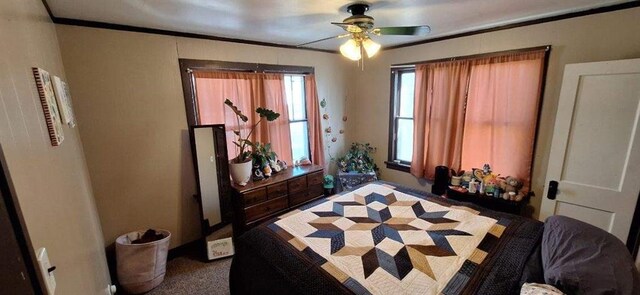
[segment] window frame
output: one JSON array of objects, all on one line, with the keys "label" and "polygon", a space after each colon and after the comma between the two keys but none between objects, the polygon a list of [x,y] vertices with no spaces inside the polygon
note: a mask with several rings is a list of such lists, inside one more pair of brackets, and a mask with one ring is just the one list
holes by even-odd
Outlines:
[{"label": "window frame", "polygon": [[407,63],[395,64],[391,65],[391,77],[389,125],[388,159],[385,163],[388,169],[398,170],[405,172],[410,172],[411,165],[401,164],[396,163],[392,160],[395,156],[395,143],[393,139],[395,135],[396,131],[394,124],[395,104],[394,83],[394,70],[409,68],[415,69],[416,64],[430,63],[459,60],[502,56],[503,55],[545,49],[545,54],[541,80],[540,96],[538,101],[537,112],[537,124],[535,128],[530,174],[532,177],[534,173],[534,167],[535,157],[538,146],[538,137],[541,126],[541,122],[542,108],[547,78],[547,73],[549,66],[549,58],[552,45],[544,45],[533,47],[516,49],[493,52],[443,58],[419,61]]},{"label": "window frame", "polygon": [[[194,71],[212,71],[235,72],[272,73],[280,73],[286,75],[298,75],[305,76],[315,74],[315,68],[307,66],[278,65],[254,63],[236,62],[213,60],[185,59],[180,57],[179,63],[182,86],[185,104],[188,127],[199,126],[198,121],[198,106],[196,98],[195,81],[193,74]],[[309,134],[308,123],[309,114],[306,106],[306,96],[304,101],[305,105],[305,113],[307,124],[307,134]],[[307,154],[311,156],[311,142],[307,137],[309,149]],[[303,95],[307,95],[303,88]],[[289,124],[293,123],[290,120]]]},{"label": "window frame", "polygon": [[414,120],[413,116],[412,118],[399,116],[399,109],[401,85],[401,77],[403,73],[415,73],[415,65],[405,65],[401,66],[393,67],[390,70],[390,96],[389,119],[389,128],[388,151],[388,159],[385,163],[388,169],[398,170],[405,172],[410,172],[411,162],[403,161],[397,159],[397,149],[396,149],[398,130],[398,121],[401,119],[409,119]]},{"label": "window frame", "polygon": [[[304,119],[292,120],[288,118],[289,129],[291,133],[291,124],[293,123],[306,122],[307,130],[307,153],[306,155],[309,160],[311,156],[311,143],[309,139],[309,125],[308,121],[309,119],[309,115],[307,106],[306,91],[306,86],[304,80],[305,74],[293,73],[286,73],[283,75],[296,76],[302,76],[302,85],[303,102],[302,100],[305,117]],[[292,158],[293,156],[293,143],[292,145]],[[291,159],[295,162],[296,160],[295,158]]]},{"label": "window frame", "polygon": [[236,62],[213,60],[207,60],[189,59],[179,58],[179,64],[186,111],[187,121],[189,126],[198,126],[198,113],[193,72],[196,71],[213,71],[236,72],[271,73],[293,74],[306,75],[314,74],[315,70],[314,67],[285,65],[278,65],[254,63]]}]

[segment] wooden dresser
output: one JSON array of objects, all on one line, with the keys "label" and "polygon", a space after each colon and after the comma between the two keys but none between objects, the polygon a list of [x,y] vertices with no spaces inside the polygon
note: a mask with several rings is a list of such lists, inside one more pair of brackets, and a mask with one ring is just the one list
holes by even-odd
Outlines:
[{"label": "wooden dresser", "polygon": [[251,181],[245,186],[232,185],[233,222],[234,230],[234,235],[238,236],[252,227],[264,221],[298,206],[323,196],[323,170],[322,166],[311,165],[309,166],[291,167],[264,180],[258,181]]}]

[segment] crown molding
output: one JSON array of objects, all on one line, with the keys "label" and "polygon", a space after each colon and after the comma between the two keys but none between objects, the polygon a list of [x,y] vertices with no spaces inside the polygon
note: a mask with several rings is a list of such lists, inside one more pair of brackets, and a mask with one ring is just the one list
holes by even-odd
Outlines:
[{"label": "crown molding", "polygon": [[539,24],[556,21],[585,16],[609,12],[631,8],[640,7],[640,1],[635,0],[633,1],[601,7],[581,11],[573,12],[552,16],[498,26],[450,35],[439,37],[431,38],[423,40],[384,47],[381,49],[388,50],[402,48],[452,39],[475,35],[491,32]]},{"label": "crown molding", "polygon": [[[320,49],[283,44],[259,41],[202,34],[190,33],[168,30],[157,29],[110,23],[67,18],[56,17],[52,12],[46,0],[41,0],[53,23],[58,24],[98,28],[125,31],[163,35],[228,42],[271,47],[302,50],[339,54],[339,50],[334,50]],[[447,40],[498,31],[550,22],[591,15],[633,8],[640,7],[640,1],[635,0],[633,1],[564,14],[546,17],[504,25],[444,36],[426,39],[418,41],[383,47],[382,50],[389,50],[419,45]]]}]

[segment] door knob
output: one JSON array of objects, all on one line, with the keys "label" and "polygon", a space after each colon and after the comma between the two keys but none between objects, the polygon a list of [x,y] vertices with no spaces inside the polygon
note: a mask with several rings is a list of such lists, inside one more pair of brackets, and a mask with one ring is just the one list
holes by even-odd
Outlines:
[{"label": "door knob", "polygon": [[557,199],[556,198],[557,193],[558,189],[558,182],[554,180],[553,180],[549,182],[549,184],[547,198],[553,200]]}]

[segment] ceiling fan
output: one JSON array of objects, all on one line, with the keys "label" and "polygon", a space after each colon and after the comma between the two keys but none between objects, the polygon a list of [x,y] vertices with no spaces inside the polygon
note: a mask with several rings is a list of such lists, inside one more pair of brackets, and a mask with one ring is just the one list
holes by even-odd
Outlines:
[{"label": "ceiling fan", "polygon": [[365,3],[355,3],[347,6],[347,11],[353,15],[340,22],[332,22],[331,24],[338,26],[344,29],[347,33],[336,36],[321,39],[297,45],[299,47],[336,38],[338,39],[347,37],[351,38],[340,47],[340,51],[342,55],[352,60],[356,61],[360,60],[365,52],[369,58],[373,57],[380,49],[381,45],[371,40],[371,35],[381,36],[382,35],[396,35],[419,36],[428,34],[431,30],[428,25],[414,26],[384,27],[374,28],[374,18],[364,14],[369,8],[369,4]]}]

